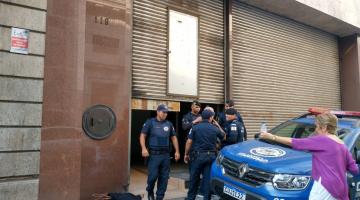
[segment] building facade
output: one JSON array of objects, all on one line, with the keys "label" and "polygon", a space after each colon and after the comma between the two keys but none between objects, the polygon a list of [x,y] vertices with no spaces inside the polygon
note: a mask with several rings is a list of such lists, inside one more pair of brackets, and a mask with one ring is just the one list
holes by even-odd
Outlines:
[{"label": "building facade", "polygon": [[[137,153],[137,140],[139,128],[145,119],[150,116],[158,103],[168,104],[171,110],[169,117],[181,135],[180,120],[194,98],[221,111],[225,99],[234,98],[237,108],[243,116],[247,129],[251,135],[257,132],[262,121],[266,121],[271,127],[287,119],[305,112],[310,105],[347,110],[360,110],[360,16],[357,12],[360,8],[360,3],[355,0],[345,1],[286,0],[281,2],[273,0],[207,0],[203,1],[183,0],[35,0],[28,1],[12,0],[0,0],[0,164],[0,199],[89,199],[92,193],[126,190],[128,186],[130,162]],[[28,45],[26,54],[13,52],[13,28],[28,30]],[[93,139],[91,133],[104,134],[111,129],[107,137]],[[100,109],[103,104],[115,115]],[[83,114],[91,107],[98,111],[91,110]]]}]

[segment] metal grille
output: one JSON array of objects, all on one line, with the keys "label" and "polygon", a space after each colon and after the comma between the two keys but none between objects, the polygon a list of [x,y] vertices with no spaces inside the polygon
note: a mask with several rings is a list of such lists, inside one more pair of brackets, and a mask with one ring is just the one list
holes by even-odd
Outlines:
[{"label": "metal grille", "polygon": [[233,94],[237,108],[243,116],[249,136],[259,132],[261,122],[265,120],[270,128],[287,119],[297,116],[307,111],[308,107],[319,106],[334,109],[340,109],[341,105],[340,95],[339,64],[337,41],[337,37],[309,26],[294,21],[253,7],[235,0],[233,11]]},{"label": "metal grille", "polygon": [[267,182],[271,182],[274,175],[263,171],[252,168],[250,168],[248,173],[242,178],[240,180],[239,176],[239,169],[238,169],[241,163],[234,161],[231,160],[225,157],[221,163],[221,164],[224,168],[226,174],[237,179],[238,179],[247,184],[254,186],[259,186]]},{"label": "metal grille", "polygon": [[223,1],[219,0],[176,1],[164,0],[135,0],[133,7],[133,39],[132,44],[133,48],[132,55],[132,91],[133,97],[141,98],[166,99],[188,101],[193,100],[189,98],[169,96],[166,94],[167,86],[167,52],[168,23],[167,8],[173,6],[198,14],[199,20],[199,98],[202,102],[215,103],[222,103],[224,96],[224,57],[223,50],[224,38]]}]

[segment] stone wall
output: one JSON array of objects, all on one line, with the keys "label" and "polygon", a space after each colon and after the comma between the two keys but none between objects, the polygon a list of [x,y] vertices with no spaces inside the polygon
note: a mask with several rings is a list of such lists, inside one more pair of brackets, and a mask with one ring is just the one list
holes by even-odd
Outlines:
[{"label": "stone wall", "polygon": [[[47,0],[0,0],[0,164],[0,196],[2,200],[12,199],[23,200],[21,199],[32,200],[38,199],[38,195],[40,155],[40,149],[42,117],[43,85],[46,20],[46,14]],[[30,30],[29,41],[29,55],[24,55],[20,54],[10,53],[11,31],[11,27],[23,28]]]}]

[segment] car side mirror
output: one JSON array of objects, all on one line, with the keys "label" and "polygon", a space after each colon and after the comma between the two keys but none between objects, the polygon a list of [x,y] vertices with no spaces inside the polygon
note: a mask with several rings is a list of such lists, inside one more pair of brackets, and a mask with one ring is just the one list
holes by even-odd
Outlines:
[{"label": "car side mirror", "polygon": [[359,164],[360,164],[360,150],[357,150],[356,153],[356,163]]}]

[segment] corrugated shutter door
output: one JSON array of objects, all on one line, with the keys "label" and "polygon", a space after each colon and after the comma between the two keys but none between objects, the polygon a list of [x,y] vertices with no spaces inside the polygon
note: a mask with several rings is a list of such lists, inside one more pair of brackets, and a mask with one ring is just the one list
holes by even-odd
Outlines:
[{"label": "corrugated shutter door", "polygon": [[340,95],[339,64],[337,42],[337,37],[316,29],[242,3],[235,1],[233,11],[233,93],[236,106],[243,116],[247,128],[250,134],[259,132],[261,121],[265,120],[270,128],[290,118],[295,117],[307,111],[308,107],[315,106],[327,107],[333,109],[340,109],[341,105]]},{"label": "corrugated shutter door", "polygon": [[198,14],[200,19],[199,42],[199,98],[201,102],[216,103],[222,103],[224,96],[224,64],[223,45],[224,41],[223,24],[223,3],[221,0],[191,1],[185,1],[179,2],[175,1],[153,0],[134,0],[133,11],[133,33],[132,70],[132,91],[133,97],[156,99],[164,99],[184,101],[191,100],[193,98],[166,96],[167,82],[167,56],[166,52],[167,48],[168,15],[167,12],[168,6],[173,6],[180,7]]}]

